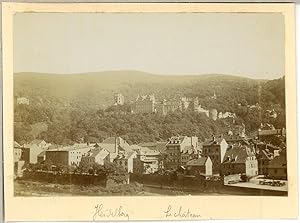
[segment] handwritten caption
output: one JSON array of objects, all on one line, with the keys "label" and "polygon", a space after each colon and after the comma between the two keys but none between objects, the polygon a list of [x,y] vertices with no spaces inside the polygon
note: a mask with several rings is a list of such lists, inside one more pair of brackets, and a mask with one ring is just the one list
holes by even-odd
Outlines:
[{"label": "handwritten caption", "polygon": [[119,206],[115,208],[105,208],[103,204],[98,204],[96,205],[95,206],[93,216],[93,221],[96,221],[100,219],[107,218],[112,219],[110,218],[121,219],[129,220],[129,215],[124,209],[122,206]]},{"label": "handwritten caption", "polygon": [[188,207],[187,209],[181,206],[180,206],[176,208],[172,207],[172,205],[169,205],[165,211],[163,213],[166,219],[167,218],[171,218],[186,219],[201,218],[201,215],[199,213],[195,212],[192,212]]}]

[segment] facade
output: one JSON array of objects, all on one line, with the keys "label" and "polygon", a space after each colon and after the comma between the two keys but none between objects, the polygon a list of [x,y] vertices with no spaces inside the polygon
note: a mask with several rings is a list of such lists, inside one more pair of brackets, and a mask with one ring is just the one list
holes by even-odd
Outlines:
[{"label": "facade", "polygon": [[189,160],[193,159],[198,158],[200,153],[198,141],[198,137],[176,136],[172,136],[169,140],[166,145],[166,149],[165,151],[167,158],[165,162],[165,168],[168,169],[176,169],[180,166],[184,166]]},{"label": "facade", "polygon": [[43,151],[44,151],[44,149],[35,144],[24,144],[22,147],[22,160],[26,161],[24,162],[26,163],[30,163],[34,164],[38,162],[38,160],[37,158],[39,154]]},{"label": "facade", "polygon": [[27,163],[32,163],[34,164],[38,162],[38,157],[41,153],[49,148],[51,144],[39,139],[36,139],[34,140],[28,144],[24,144],[22,147],[22,160],[26,161],[24,162]]},{"label": "facade", "polygon": [[22,149],[20,145],[15,141],[14,144],[14,155],[13,159],[14,157],[14,162],[17,162],[21,160],[22,154]]},{"label": "facade", "polygon": [[120,93],[115,93],[114,96],[114,105],[124,105],[124,100],[125,102],[124,97],[121,93]]},{"label": "facade", "polygon": [[37,158],[37,162],[40,163],[45,161],[46,159],[46,151],[42,151],[38,156]]},{"label": "facade", "polygon": [[95,145],[95,147],[99,147],[107,150],[110,154],[110,162],[113,162],[116,157],[120,154],[125,154],[123,153],[131,151],[130,145],[124,139],[120,137],[109,137],[106,139],[101,143]]},{"label": "facade", "polygon": [[181,100],[168,100],[170,101],[166,101],[164,105],[164,108],[165,114],[172,113],[176,111],[182,111],[182,104]]},{"label": "facade", "polygon": [[286,156],[282,154],[281,154],[269,162],[268,171],[268,177],[275,178],[273,179],[278,179],[287,180],[287,163]]},{"label": "facade", "polygon": [[120,154],[114,159],[114,163],[115,163],[119,166],[123,168],[126,172],[131,173],[133,173],[134,165],[134,159],[137,158],[136,152],[132,151],[134,152],[129,152],[125,154]]},{"label": "facade", "polygon": [[223,137],[218,137],[218,138],[213,136],[213,138],[205,141],[202,146],[203,146],[202,151],[202,156],[210,157],[211,161],[212,159],[213,167],[213,173],[216,174],[220,174],[221,163],[223,162],[225,155],[226,152],[228,147],[228,143],[226,141]]},{"label": "facade", "polygon": [[68,146],[60,148],[46,150],[46,161],[50,162],[54,165],[67,165],[71,166],[72,165],[76,165],[78,166],[80,162],[83,155],[93,148],[92,146],[85,145],[77,146]]},{"label": "facade", "polygon": [[155,108],[155,99],[154,95],[146,95],[142,96],[138,96],[132,108],[132,112],[135,113],[154,113],[156,111]]},{"label": "facade", "polygon": [[255,155],[255,151],[252,149],[246,146],[232,146],[234,147],[228,149],[226,152],[224,160],[222,163],[221,167],[221,171],[222,175],[223,175],[245,174],[247,176],[254,176],[258,175],[258,162]]},{"label": "facade", "polygon": [[180,97],[182,98],[167,100],[165,99],[155,104],[155,109],[156,113],[164,115],[177,111],[183,111],[187,110],[192,100],[185,97]]},{"label": "facade", "polygon": [[259,175],[263,175],[267,176],[269,173],[269,165],[270,161],[274,158],[273,152],[272,154],[268,149],[264,149],[257,152],[256,156],[258,161],[258,173]]},{"label": "facade", "polygon": [[212,162],[210,158],[208,157],[200,157],[200,158],[188,161],[186,165],[186,169],[188,174],[191,175],[198,176],[196,175],[201,175],[210,176],[213,174],[212,169]]},{"label": "facade", "polygon": [[133,171],[134,173],[145,174],[149,174],[157,172],[161,169],[163,168],[163,162],[161,158],[160,152],[156,150],[152,150],[146,147],[136,146],[132,146],[134,151],[136,152],[137,156],[134,160],[134,166]]}]

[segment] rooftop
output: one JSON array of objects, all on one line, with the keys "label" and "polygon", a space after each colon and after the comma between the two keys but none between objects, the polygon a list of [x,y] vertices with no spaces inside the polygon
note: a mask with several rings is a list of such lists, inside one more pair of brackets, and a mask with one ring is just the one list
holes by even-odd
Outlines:
[{"label": "rooftop", "polygon": [[46,151],[70,151],[84,149],[89,149],[93,148],[93,145],[81,144],[76,144],[71,146],[67,146],[59,147],[59,146],[55,148],[50,148]]},{"label": "rooftop", "polygon": [[287,168],[287,161],[286,156],[282,155],[278,155],[280,156],[273,157],[275,158],[269,162],[269,168]]},{"label": "rooftop", "polygon": [[98,148],[94,148],[92,149],[85,155],[91,157],[95,157],[99,155],[101,158],[105,158],[109,153],[106,149]]},{"label": "rooftop", "polygon": [[45,140],[38,139],[34,139],[33,142],[32,140],[30,144],[39,144]]},{"label": "rooftop", "polygon": [[250,148],[246,146],[233,146],[233,147],[228,149],[225,154],[223,163],[245,163],[246,159],[249,157],[253,157],[255,156],[255,152]]},{"label": "rooftop", "polygon": [[203,146],[218,145],[221,143],[224,138],[223,136],[218,136],[220,137],[215,137],[211,139],[206,140],[203,142]]},{"label": "rooftop", "polygon": [[122,159],[127,160],[130,158],[135,154],[137,153],[133,151],[132,152],[124,153],[126,154],[121,154],[117,155],[115,159],[117,159],[124,160]]},{"label": "rooftop", "polygon": [[200,158],[188,161],[186,165],[189,166],[204,166],[208,158],[209,157],[200,157]]},{"label": "rooftop", "polygon": [[167,145],[172,144],[177,144],[177,145],[181,144],[183,140],[184,140],[186,136],[173,136],[168,140]]},{"label": "rooftop", "polygon": [[14,147],[17,148],[21,147],[19,143],[15,141],[14,142]]}]

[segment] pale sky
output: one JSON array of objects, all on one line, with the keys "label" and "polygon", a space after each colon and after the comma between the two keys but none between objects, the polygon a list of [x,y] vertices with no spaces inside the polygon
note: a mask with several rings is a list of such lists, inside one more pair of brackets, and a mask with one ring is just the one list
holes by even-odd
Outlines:
[{"label": "pale sky", "polygon": [[60,73],[64,74],[118,70],[136,70],[148,72],[155,74],[209,74],[213,73],[239,75],[254,78],[274,79],[284,75],[284,17],[278,13],[146,13],[54,13],[17,13],[14,18],[14,72],[29,72]]}]

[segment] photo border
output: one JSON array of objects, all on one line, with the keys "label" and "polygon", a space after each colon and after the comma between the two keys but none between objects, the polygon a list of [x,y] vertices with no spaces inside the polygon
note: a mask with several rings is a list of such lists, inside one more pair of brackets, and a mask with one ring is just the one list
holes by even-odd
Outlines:
[{"label": "photo border", "polygon": [[[294,3],[276,3],[257,4],[249,3],[228,3],[224,4],[219,3],[98,3],[10,3],[2,2],[2,8],[3,78],[3,137],[5,217],[6,221],[92,221],[96,204],[102,204],[106,208],[116,209],[120,206],[130,215],[129,220],[180,220],[213,219],[259,219],[294,218],[298,217],[297,164],[296,94],[295,55],[295,26]],[[13,180],[13,91],[13,15],[18,12],[42,13],[47,12],[96,12],[100,13],[115,12],[145,13],[151,12],[195,13],[208,12],[239,13],[250,12],[254,13],[271,12],[283,13],[285,21],[285,73],[286,95],[286,113],[287,145],[288,197],[248,196],[128,196],[82,197],[78,196],[68,197],[14,197]],[[195,217],[179,218],[172,216],[166,217],[164,213],[170,204],[177,210],[180,206],[200,216]],[[102,217],[96,220],[128,220],[123,218]]]}]

